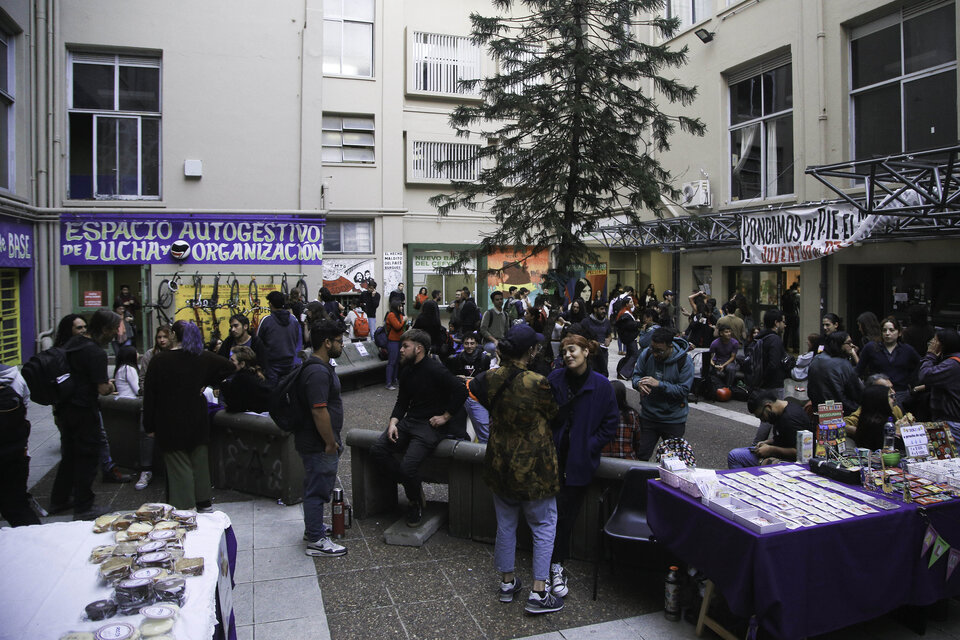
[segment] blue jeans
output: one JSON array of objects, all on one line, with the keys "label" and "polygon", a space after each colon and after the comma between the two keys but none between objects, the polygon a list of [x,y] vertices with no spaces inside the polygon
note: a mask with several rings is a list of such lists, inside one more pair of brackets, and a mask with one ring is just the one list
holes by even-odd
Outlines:
[{"label": "blue jeans", "polygon": [[486,408],[482,406],[479,402],[468,397],[465,402],[465,409],[469,416],[473,424],[474,430],[480,443],[487,443],[489,436],[489,414]]},{"label": "blue jeans", "polygon": [[727,460],[728,468],[730,469],[750,467],[755,467],[760,465],[760,458],[747,447],[732,449],[728,454]]},{"label": "blue jeans", "polygon": [[500,573],[509,573],[515,570],[516,537],[521,511],[532,533],[533,543],[533,580],[545,580],[549,578],[550,563],[556,533],[557,517],[556,497],[527,501],[521,501],[503,497],[493,494],[497,523],[497,530],[494,553],[495,567]]},{"label": "blue jeans", "polygon": [[326,536],[326,528],[323,521],[325,503],[329,501],[331,494],[336,482],[339,455],[324,453],[300,453],[304,468],[304,485],[303,508],[305,528],[305,534],[311,541],[315,541]]},{"label": "blue jeans", "polygon": [[367,315],[368,320],[369,330],[369,339],[373,339],[372,338],[376,329],[376,319],[370,314]]},{"label": "blue jeans", "polygon": [[399,354],[401,342],[389,340],[387,345],[388,359],[388,363],[386,369],[386,384],[390,385],[398,381],[399,359]]}]

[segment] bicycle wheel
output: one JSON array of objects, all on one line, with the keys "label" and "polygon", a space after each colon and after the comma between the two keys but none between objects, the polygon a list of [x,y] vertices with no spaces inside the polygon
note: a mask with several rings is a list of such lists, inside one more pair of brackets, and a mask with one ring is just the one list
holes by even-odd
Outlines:
[{"label": "bicycle wheel", "polygon": [[240,287],[239,282],[235,274],[231,274],[232,278],[230,285],[230,295],[228,305],[232,309],[240,306]]},{"label": "bicycle wheel", "polygon": [[158,286],[156,306],[160,309],[168,309],[171,305],[174,298],[173,289],[171,288],[169,279],[162,279]]},{"label": "bicycle wheel", "polygon": [[306,281],[302,278],[299,278],[294,288],[300,291],[300,295],[301,301],[306,302],[308,294],[308,289]]},{"label": "bicycle wheel", "polygon": [[260,305],[257,283],[255,277],[251,277],[251,279],[248,285],[248,301],[251,308],[258,308]]},{"label": "bicycle wheel", "polygon": [[286,273],[284,273],[281,280],[280,287],[280,291],[285,297],[289,295],[289,288]]}]

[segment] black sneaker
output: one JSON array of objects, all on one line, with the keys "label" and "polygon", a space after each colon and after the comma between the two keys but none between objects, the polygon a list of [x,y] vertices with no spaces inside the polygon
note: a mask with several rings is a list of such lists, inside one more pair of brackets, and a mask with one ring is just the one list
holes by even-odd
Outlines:
[{"label": "black sneaker", "polygon": [[560,610],[564,607],[564,603],[563,599],[555,595],[548,589],[542,597],[535,592],[531,591],[529,595],[524,608],[526,612],[533,615],[556,612]]},{"label": "black sneaker", "polygon": [[109,509],[100,506],[96,504],[91,504],[87,509],[81,512],[75,512],[73,518],[74,521],[94,520],[109,511]]},{"label": "black sneaker", "polygon": [[423,510],[419,501],[411,503],[407,508],[406,523],[408,527],[416,527],[421,524],[423,516]]},{"label": "black sneaker", "polygon": [[521,590],[521,581],[516,578],[510,583],[501,582],[499,589],[499,601],[505,603],[511,603],[514,599],[514,595]]}]

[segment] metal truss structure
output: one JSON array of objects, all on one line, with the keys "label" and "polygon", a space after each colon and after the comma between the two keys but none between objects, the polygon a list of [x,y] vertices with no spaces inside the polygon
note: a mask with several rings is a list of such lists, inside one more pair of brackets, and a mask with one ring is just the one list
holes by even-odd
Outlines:
[{"label": "metal truss structure", "polygon": [[[806,208],[831,204],[851,205],[863,213],[880,215],[884,217],[867,242],[926,239],[960,238],[960,145],[945,148],[874,159],[810,167],[804,171],[836,194],[839,198],[788,206]],[[636,249],[656,247],[669,252],[688,249],[706,249],[739,246],[741,217],[748,214],[775,211],[775,207],[760,207],[727,212],[653,220],[637,225],[616,225],[599,228],[594,237],[608,248]]]}]

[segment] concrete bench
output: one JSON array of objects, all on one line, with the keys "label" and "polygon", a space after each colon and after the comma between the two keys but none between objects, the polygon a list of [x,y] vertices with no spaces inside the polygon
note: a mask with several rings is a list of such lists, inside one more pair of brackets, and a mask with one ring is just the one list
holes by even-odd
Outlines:
[{"label": "concrete bench", "polygon": [[[442,442],[424,464],[422,475],[425,481],[448,485],[449,532],[452,536],[490,543],[494,542],[496,534],[496,519],[491,492],[481,477],[486,445],[465,441],[447,440]],[[361,518],[395,510],[398,503],[398,487],[382,476],[369,454],[369,449],[382,432],[369,430],[355,429],[347,433],[345,441],[351,448],[351,467],[354,516]],[[607,487],[612,487],[613,495],[617,497],[625,472],[632,467],[657,468],[654,463],[604,457],[601,462],[594,479],[587,492],[581,512],[575,525],[572,543],[572,556],[590,561],[595,557],[598,541],[599,497]],[[528,533],[525,546],[530,546]],[[525,542],[521,534],[521,546]]]},{"label": "concrete bench", "polygon": [[[340,356],[334,359],[337,374],[340,379],[342,390],[353,390],[376,384],[383,384],[387,362],[379,358],[378,349],[372,339],[360,342],[345,342]],[[312,349],[304,349],[298,354],[301,359],[309,358],[312,353]]]},{"label": "concrete bench", "polygon": [[[294,434],[279,429],[267,415],[219,412],[213,418],[209,448],[211,478],[215,487],[276,498],[289,505],[301,502],[304,472],[301,460],[294,447]],[[139,430],[142,400],[105,396],[100,398],[101,412],[114,460],[122,467],[137,468],[139,464]],[[158,449],[155,454],[154,467],[162,464],[162,454]]]}]

